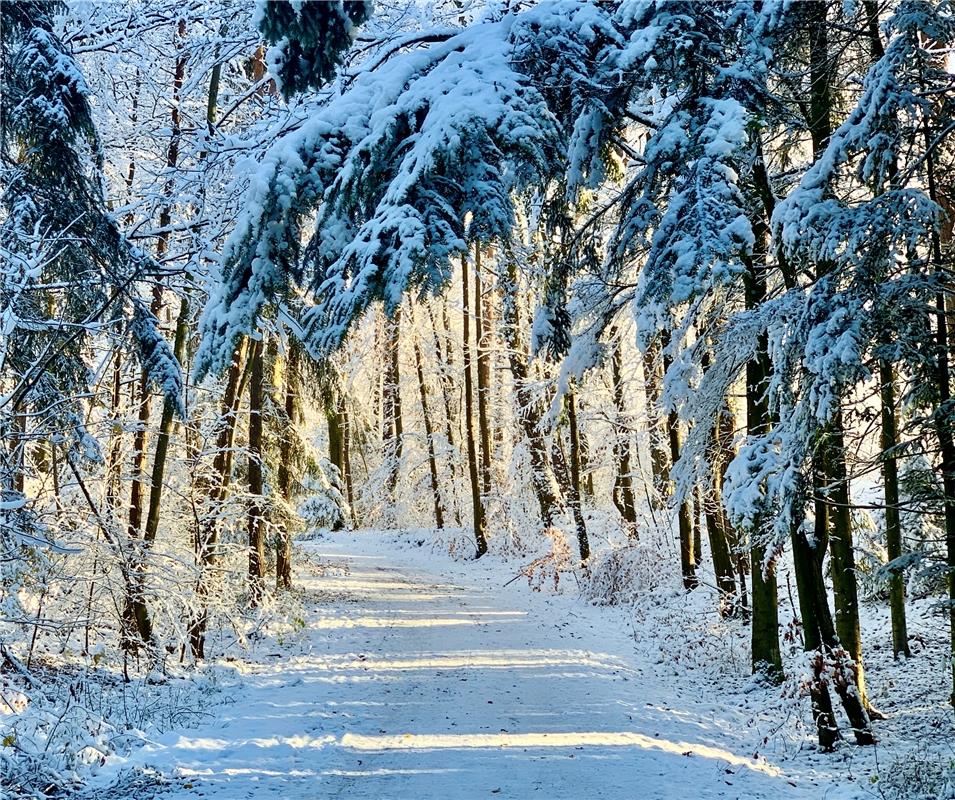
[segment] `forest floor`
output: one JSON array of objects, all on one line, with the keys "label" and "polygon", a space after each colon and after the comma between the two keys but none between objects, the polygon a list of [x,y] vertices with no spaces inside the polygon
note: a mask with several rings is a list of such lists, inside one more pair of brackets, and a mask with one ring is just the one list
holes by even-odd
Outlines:
[{"label": "forest floor", "polygon": [[[303,545],[297,579],[304,615],[285,631],[264,636],[237,659],[220,665],[223,698],[208,725],[157,736],[115,765],[124,771],[146,769],[168,780],[163,798],[374,798],[378,800],[508,798],[651,800],[698,798],[890,798],[884,767],[899,752],[845,745],[834,755],[819,754],[810,745],[811,731],[792,729],[799,700],[779,701],[786,688],[758,686],[741,679],[716,686],[721,674],[746,670],[718,666],[731,652],[702,649],[696,659],[663,646],[660,616],[585,604],[573,592],[531,591],[523,579],[504,586],[515,574],[515,565],[492,555],[477,562],[459,562],[389,534],[341,533]],[[686,620],[698,616],[688,605]],[[109,767],[96,783],[109,779]]]}]

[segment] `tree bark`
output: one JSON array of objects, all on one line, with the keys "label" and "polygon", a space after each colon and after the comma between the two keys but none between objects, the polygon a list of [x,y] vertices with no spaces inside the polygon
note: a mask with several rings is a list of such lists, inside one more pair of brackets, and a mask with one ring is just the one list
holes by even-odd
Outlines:
[{"label": "tree bark", "polygon": [[481,495],[481,488],[474,428],[474,393],[470,338],[470,306],[469,267],[466,254],[462,254],[463,334],[463,356],[465,379],[465,412],[466,438],[473,518],[473,527],[476,546],[476,559],[487,553],[486,523]]},{"label": "tree bark", "polygon": [[[775,563],[767,560],[767,551],[762,538],[765,519],[758,517],[749,533],[751,585],[751,665],[754,674],[764,674],[770,681],[779,682],[784,678],[779,640],[778,597]],[[746,365],[746,390],[747,432],[750,437],[762,436],[769,432],[772,423],[767,394],[772,367],[769,354],[767,333],[761,331],[757,341],[755,355]],[[768,243],[768,226],[760,214],[752,221],[755,240],[753,251],[746,264],[747,270],[744,276],[745,305],[747,309],[756,309],[764,302],[767,293],[765,261]],[[767,217],[772,211],[767,207]]]},{"label": "tree bark", "polygon": [[396,500],[395,496],[402,453],[403,428],[399,385],[400,377],[399,357],[401,314],[401,304],[395,308],[391,317],[386,318],[386,356],[388,363],[382,395],[382,402],[384,454],[387,466],[387,475],[386,486],[392,506],[392,516],[394,513]]},{"label": "tree bark", "polygon": [[[164,401],[157,438],[152,470],[149,505],[143,536],[145,542],[150,543],[154,541],[158,530],[160,507],[164,485],[164,477],[175,411],[175,402],[167,396]],[[180,301],[180,308],[177,320],[174,342],[174,355],[181,366],[184,362],[190,310],[188,297],[185,293]]]},{"label": "tree bark", "polygon": [[[882,356],[879,361],[881,415],[881,434],[880,438],[883,482],[884,486],[886,539],[888,558],[891,563],[903,555],[899,502],[898,461],[894,450],[900,445],[896,404],[895,377],[892,361]],[[889,582],[893,656],[897,659],[901,653],[907,658],[911,656],[908,640],[905,601],[905,591],[903,569],[892,569]],[[870,39],[871,59],[873,64],[884,56],[884,50],[879,29],[879,4],[874,0],[864,0],[863,7]],[[889,168],[890,179],[897,174],[897,163],[892,163]],[[876,193],[882,193],[882,187],[876,187]]]},{"label": "tree bark", "polygon": [[[152,625],[145,597],[144,581],[147,567],[146,556],[158,526],[158,497],[154,512],[151,507],[148,514],[155,514],[151,530],[148,518],[146,530],[142,532],[147,450],[147,432],[151,402],[148,372],[143,368],[140,379],[140,404],[134,448],[133,480],[131,488],[128,533],[130,541],[135,543],[143,532],[142,541],[132,548],[134,561],[131,570],[135,587],[134,596],[127,600],[126,616],[134,619],[142,643],[151,643],[153,638]],[[179,97],[185,75],[186,55],[181,49],[174,67],[170,139],[167,151],[166,167],[170,172],[177,167],[181,134],[179,104]],[[161,262],[168,249],[174,183],[171,176],[166,182],[163,192],[165,201],[160,210],[158,222],[161,231],[156,242],[156,259]],[[173,409],[168,399],[164,405],[163,420],[167,417],[166,406],[169,406],[165,438],[157,441],[157,455],[161,474],[164,469]],[[154,287],[151,307],[152,313],[158,316],[162,305],[163,286],[158,281]],[[184,19],[179,21],[176,37],[177,43],[181,43],[185,36],[186,24]],[[150,488],[150,501],[154,497],[157,487],[153,484]],[[129,175],[133,174],[132,162]],[[161,496],[161,482],[158,490]]]},{"label": "tree bark", "polygon": [[238,408],[243,390],[244,377],[247,372],[248,362],[246,358],[247,340],[244,336],[235,347],[227,377],[216,438],[211,481],[208,491],[209,508],[204,519],[198,525],[196,546],[198,573],[196,592],[198,609],[190,621],[189,628],[190,646],[195,660],[204,659],[205,632],[208,620],[207,598],[210,590],[208,583],[209,573],[218,561],[218,509],[224,501],[231,481],[234,437]]},{"label": "tree bark", "polygon": [[[281,378],[284,385],[284,409],[286,430],[282,431],[280,446],[280,456],[277,472],[277,481],[278,489],[285,503],[290,507],[293,499],[293,479],[291,467],[298,419],[298,366],[299,352],[296,346],[290,346]],[[286,520],[279,531],[276,543],[276,589],[292,590],[292,535]],[[276,389],[281,384],[276,381]]]},{"label": "tree bark", "polygon": [[[840,737],[827,682],[824,676],[824,659],[818,619],[816,599],[819,594],[817,576],[821,575],[822,557],[816,558],[816,550],[811,547],[802,529],[793,531],[791,539],[796,582],[803,627],[804,647],[806,652],[814,653],[813,662],[813,678],[810,684],[810,697],[813,717],[817,730],[817,736],[821,749],[830,751]],[[824,613],[829,613],[827,600]]]},{"label": "tree bark", "polygon": [[479,243],[475,243],[474,252],[475,282],[475,299],[474,303],[475,335],[477,362],[477,396],[480,455],[480,480],[482,503],[486,513],[487,506],[491,491],[491,436],[489,419],[490,363],[488,321],[485,314],[485,303],[482,270],[482,255]]},{"label": "tree bark", "polygon": [[731,557],[725,529],[725,516],[722,512],[719,491],[713,487],[708,487],[700,493],[700,504],[703,511],[717,586],[720,592],[720,613],[724,616],[731,614],[735,608],[736,586],[733,561]]},{"label": "tree bark", "polygon": [[[690,591],[698,586],[697,567],[697,533],[694,529],[694,517],[692,507],[692,497],[688,494],[680,503],[678,510],[678,520],[681,566],[684,588]],[[681,446],[680,423],[677,412],[673,410],[667,415],[667,429],[670,451],[670,464],[676,464],[680,457]],[[669,360],[664,354],[664,375],[669,368]],[[664,350],[668,344],[665,340],[660,343]]]},{"label": "tree bark", "polygon": [[[725,613],[732,613],[738,609],[737,589],[734,571],[733,549],[738,543],[736,533],[723,507],[722,490],[728,466],[734,457],[733,444],[736,423],[728,398],[724,398],[721,408],[718,410],[710,459],[713,471],[713,480],[705,492],[704,509],[711,552],[718,587],[721,591],[723,603],[720,608]],[[704,362],[704,369],[709,367],[708,358]]]},{"label": "tree bark", "polygon": [[[944,500],[944,520],[947,556],[949,599],[950,646],[952,675],[952,690],[949,701],[955,708],[955,423],[952,405],[952,382],[950,358],[952,343],[952,335],[949,328],[945,292],[941,289],[936,293],[935,323],[935,340],[936,350],[934,367],[938,405],[933,414],[941,459]],[[923,134],[926,151],[927,187],[930,200],[939,203],[934,153],[932,149],[928,115],[923,112]],[[939,275],[943,274],[942,241],[938,231],[932,230],[931,252],[934,271]]]},{"label": "tree bark", "polygon": [[[855,681],[861,701],[868,707],[862,659],[861,629],[859,620],[858,597],[849,501],[849,481],[846,462],[844,425],[840,406],[821,434],[819,457],[824,468],[817,471],[819,480],[815,488],[816,500],[829,503],[831,565],[835,603],[835,626],[843,646],[855,663]],[[809,16],[808,25],[810,81],[810,96],[808,126],[812,141],[813,160],[822,158],[831,135],[832,104],[831,89],[832,73],[828,34],[827,7],[824,0],[813,0],[807,5]],[[831,269],[831,264],[819,263],[815,265],[817,279],[827,275]]]},{"label": "tree bark", "polygon": [[[338,388],[332,388],[325,399],[325,414],[328,432],[329,448],[329,460],[338,472],[339,482],[343,490],[348,497],[349,507],[351,503],[350,470],[346,457],[347,421],[344,408],[344,401]],[[344,517],[335,523],[333,530],[341,530],[345,524]],[[386,443],[391,440],[386,437]]]},{"label": "tree bark", "polygon": [[[451,373],[451,349],[448,341],[446,352],[442,351],[437,321],[430,303],[427,307],[432,329],[435,354],[440,366],[440,381],[444,411],[444,423],[445,434],[448,450],[447,456],[451,490],[451,505],[456,526],[460,525],[461,521],[458,503],[456,496],[457,476],[456,451],[454,429],[457,418],[453,412],[453,405],[452,394],[454,390],[453,379]],[[449,339],[449,331],[446,324],[442,334]]]},{"label": "tree bark", "polygon": [[264,357],[262,340],[255,340],[250,351],[251,371],[249,386],[249,434],[248,479],[250,502],[248,513],[248,564],[250,603],[254,607],[260,603],[264,589],[265,565],[265,524],[263,464],[264,451],[263,442]]},{"label": "tree bark", "polygon": [[339,417],[341,421],[342,441],[342,454],[343,480],[346,493],[346,497],[353,527],[357,526],[357,520],[355,508],[351,453],[351,424],[348,409],[346,405],[344,396],[340,393],[338,398],[339,406]]},{"label": "tree bark", "polygon": [[109,454],[106,471],[107,478],[106,493],[106,507],[111,516],[115,515],[118,510],[121,467],[122,425],[120,411],[122,399],[122,350],[117,348],[113,360],[112,387],[110,411],[111,426]]},{"label": "tree bark", "polygon": [[822,672],[832,673],[831,683],[839,696],[858,744],[873,744],[874,740],[868,715],[862,699],[855,687],[855,667],[839,640],[829,609],[827,592],[822,568],[828,539],[828,524],[825,516],[816,519],[814,544],[810,545],[800,523],[795,524],[791,535],[798,592],[803,623],[805,648],[808,652],[814,652],[814,678],[811,687],[811,696],[819,743],[823,749],[831,749],[838,737],[838,731],[833,714],[831,698],[828,691],[828,679]]},{"label": "tree bark", "polygon": [[628,414],[625,393],[625,387],[622,376],[622,347],[616,328],[611,328],[610,335],[613,347],[610,362],[613,393],[616,416],[614,447],[617,469],[613,493],[613,501],[626,525],[629,539],[634,542],[638,539],[636,509],[631,460],[631,444],[630,419]]},{"label": "tree bark", "polygon": [[575,391],[571,387],[565,398],[568,416],[570,448],[570,485],[571,489],[569,501],[574,517],[580,556],[582,564],[586,565],[590,555],[590,549],[587,531],[582,509],[581,495],[580,440],[576,408],[576,400]]},{"label": "tree bark", "polygon": [[560,512],[560,498],[544,434],[541,428],[542,415],[540,405],[532,395],[529,385],[527,357],[521,335],[521,318],[518,303],[517,266],[513,258],[509,258],[505,275],[506,284],[502,304],[502,330],[514,387],[515,415],[520,424],[527,443],[531,465],[531,477],[544,529],[555,526],[555,518]]},{"label": "tree bark", "polygon": [[419,391],[428,455],[430,476],[436,527],[440,529],[444,528],[444,516],[440,492],[432,426],[427,403],[427,392],[420,349],[417,338],[413,343]]},{"label": "tree bark", "polygon": [[[895,378],[892,363],[882,357],[879,361],[880,376],[882,473],[884,483],[886,540],[889,563],[901,558],[903,553],[899,503],[898,467],[895,449],[899,444],[895,394]],[[908,640],[905,603],[905,593],[903,569],[894,568],[891,572],[889,584],[893,654],[896,659],[901,654],[907,658],[911,656]]]},{"label": "tree bark", "polygon": [[643,365],[651,462],[651,472],[653,480],[653,502],[660,508],[664,507],[671,490],[668,457],[669,442],[660,405],[662,393],[662,378],[660,369],[661,359],[661,343],[659,337],[655,337],[648,346],[644,355]]}]

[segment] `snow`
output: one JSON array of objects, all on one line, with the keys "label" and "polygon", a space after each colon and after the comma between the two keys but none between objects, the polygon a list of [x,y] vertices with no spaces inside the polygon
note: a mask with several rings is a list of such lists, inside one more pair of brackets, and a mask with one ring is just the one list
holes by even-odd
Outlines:
[{"label": "snow", "polygon": [[[300,543],[298,585],[308,596],[308,611],[293,631],[257,641],[245,657],[208,667],[234,702],[212,709],[218,716],[201,727],[159,735],[126,759],[115,757],[94,783],[102,787],[130,768],[153,771],[172,780],[169,798],[446,798],[579,798],[584,788],[590,798],[683,798],[689,790],[698,798],[870,798],[868,787],[834,774],[842,759],[780,744],[779,690],[727,679],[725,640],[709,641],[697,655],[668,648],[667,642],[692,636],[692,626],[665,628],[652,605],[640,612],[587,605],[572,593],[532,592],[524,581],[510,582],[516,566],[492,554],[477,562],[459,562],[393,532],[337,533],[318,542]],[[687,619],[705,617],[712,598],[670,594]]]}]

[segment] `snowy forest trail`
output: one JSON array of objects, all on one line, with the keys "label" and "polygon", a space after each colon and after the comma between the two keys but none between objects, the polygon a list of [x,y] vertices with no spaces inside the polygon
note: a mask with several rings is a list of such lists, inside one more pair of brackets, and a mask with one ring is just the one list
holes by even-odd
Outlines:
[{"label": "snowy forest trail", "polygon": [[503,564],[449,564],[443,578],[418,565],[415,551],[400,550],[381,536],[358,533],[308,545],[313,561],[300,569],[297,583],[312,595],[302,637],[290,653],[277,653],[275,643],[243,664],[234,702],[217,709],[219,719],[206,729],[175,732],[145,747],[132,759],[180,778],[175,797],[241,798],[468,798],[646,798],[721,798],[822,797],[821,787],[796,781],[779,766],[753,755],[753,734],[741,713],[725,711],[708,697],[689,701],[635,658],[634,632],[615,623],[628,618],[611,610],[587,608],[574,599],[530,592],[525,584],[502,589]]}]

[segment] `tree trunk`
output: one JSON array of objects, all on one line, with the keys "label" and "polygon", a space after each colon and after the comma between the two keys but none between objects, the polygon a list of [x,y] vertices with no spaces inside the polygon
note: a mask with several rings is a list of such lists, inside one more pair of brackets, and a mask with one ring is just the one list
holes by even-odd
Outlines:
[{"label": "tree trunk", "polygon": [[[350,496],[350,488],[348,484],[351,479],[346,461],[346,433],[347,422],[344,411],[344,402],[338,390],[334,388],[327,394],[325,412],[328,433],[329,447],[329,460],[338,472],[339,483],[345,493]],[[344,518],[335,522],[333,530],[341,530],[345,524]],[[349,507],[351,502],[349,498]]]},{"label": "tree trunk", "polygon": [[826,452],[822,462],[826,468],[825,476],[821,476],[821,486],[830,481],[828,488],[829,505],[831,570],[835,603],[835,627],[841,642],[855,664],[856,683],[863,702],[867,705],[862,657],[858,594],[847,477],[842,413],[838,411],[822,445]]},{"label": "tree trunk", "polygon": [[[437,322],[430,303],[427,308],[432,328],[435,354],[440,366],[440,382],[444,407],[445,436],[448,448],[448,466],[449,470],[453,513],[456,526],[461,524],[459,509],[455,489],[457,485],[457,468],[455,454],[455,441],[454,430],[456,417],[453,412],[452,394],[454,390],[453,379],[451,373],[451,352],[449,343],[446,353],[442,351]],[[448,334],[447,326],[443,333],[447,338]]]},{"label": "tree trunk", "polygon": [[701,499],[700,504],[703,510],[716,581],[720,594],[720,613],[724,616],[731,614],[735,606],[736,588],[734,569],[725,529],[725,517],[722,513],[719,491],[713,487],[707,487],[705,491],[700,493]]},{"label": "tree trunk", "polygon": [[[679,537],[682,575],[685,589],[692,590],[698,586],[697,567],[697,534],[695,530],[692,506],[692,498],[689,494],[681,500],[678,513]],[[670,451],[670,463],[675,465],[680,457],[681,446],[680,423],[677,412],[673,410],[667,416],[667,428]],[[664,375],[669,368],[669,360],[664,354]],[[664,350],[668,342],[664,340],[661,345]]]},{"label": "tree trunk", "polygon": [[343,426],[340,411],[338,392],[334,390],[328,394],[325,412],[329,444],[329,461],[341,474],[343,470],[343,452],[344,448],[343,433]]},{"label": "tree trunk", "polygon": [[113,364],[111,403],[110,412],[111,425],[109,454],[106,471],[107,480],[106,491],[106,506],[111,516],[115,516],[118,510],[121,469],[122,426],[120,410],[122,398],[122,349],[117,349],[114,355]]},{"label": "tree trunk", "polygon": [[234,437],[238,408],[243,390],[244,377],[247,372],[247,339],[243,337],[235,347],[227,377],[216,437],[211,483],[208,489],[209,510],[198,526],[196,547],[198,574],[196,591],[198,610],[193,616],[189,625],[190,646],[195,660],[204,659],[205,632],[208,620],[208,611],[206,603],[210,588],[208,584],[209,573],[218,561],[218,509],[225,500],[231,480]]},{"label": "tree trunk", "polygon": [[[938,404],[934,414],[935,426],[941,459],[944,500],[944,520],[947,555],[949,597],[950,647],[952,678],[951,704],[955,707],[955,435],[952,404],[952,383],[950,357],[952,342],[948,321],[945,291],[939,290],[936,296],[935,359],[936,389]],[[923,134],[927,157],[927,186],[930,199],[934,202],[939,203],[934,157],[927,113],[923,113]],[[933,230],[931,254],[935,273],[942,274],[944,269],[941,238],[938,232]]]},{"label": "tree trunk", "polygon": [[436,459],[435,454],[433,431],[427,404],[427,392],[423,369],[420,348],[416,338],[413,343],[418,383],[428,455],[432,494],[433,499],[436,527],[440,529],[444,528],[444,517],[440,493]]},{"label": "tree trunk", "polygon": [[828,606],[828,597],[822,568],[828,539],[828,524],[825,516],[816,519],[814,546],[810,545],[800,523],[795,524],[791,537],[800,607],[803,618],[805,649],[810,652],[815,651],[814,664],[814,676],[811,693],[819,743],[823,749],[831,749],[838,736],[828,689],[827,678],[823,673],[832,674],[831,682],[840,698],[858,744],[873,744],[874,740],[867,711],[855,687],[855,669],[837,635]]},{"label": "tree trunk", "polygon": [[661,343],[659,337],[655,337],[648,346],[644,355],[643,365],[651,462],[651,472],[653,480],[653,502],[659,507],[664,507],[670,494],[670,477],[667,451],[669,444],[660,404],[662,393],[662,378],[660,369],[661,357]]},{"label": "tree trunk", "polygon": [[350,418],[344,397],[339,393],[339,417],[341,421],[342,441],[342,456],[343,478],[347,501],[353,527],[357,527],[357,521],[354,500],[354,493],[351,454],[351,429]]},{"label": "tree trunk", "polygon": [[[143,523],[143,511],[145,487],[145,470],[147,454],[147,432],[150,410],[149,374],[143,368],[140,379],[140,406],[134,448],[134,477],[131,488],[128,530],[129,539],[133,542],[139,539]],[[155,536],[158,525],[158,497],[154,512],[151,507],[149,513],[157,515],[150,531],[148,519],[141,543],[132,547],[134,562],[131,570],[136,588],[133,597],[128,598],[126,614],[134,619],[140,637],[144,643],[152,642],[152,625],[144,593],[147,551]],[[186,63],[186,55],[181,50],[174,67],[171,119],[171,134],[167,152],[166,166],[170,173],[177,167],[181,134],[179,104],[179,95],[183,83]],[[156,244],[156,260],[161,262],[167,251],[174,184],[171,176],[163,189],[165,202],[160,210],[158,222],[160,231]],[[165,440],[157,440],[157,457],[160,467],[160,476],[164,469],[173,409],[169,407]],[[162,303],[163,286],[158,282],[154,285],[151,312],[158,316]],[[181,43],[185,35],[186,21],[180,19],[177,30],[177,42]],[[156,491],[154,483],[150,488],[151,503]],[[163,419],[167,416],[166,406],[170,405],[168,401],[164,404]],[[134,169],[131,162],[130,175]],[[158,491],[161,496],[161,482]]]},{"label": "tree trunk", "polygon": [[257,339],[252,345],[250,354],[251,370],[249,389],[249,434],[248,479],[250,502],[248,513],[248,564],[250,603],[254,607],[260,603],[264,589],[265,565],[265,533],[263,459],[264,455],[263,438],[264,362],[263,342]]},{"label": "tree trunk", "polygon": [[614,447],[617,469],[613,493],[613,501],[626,525],[629,539],[634,542],[638,539],[636,509],[631,460],[631,443],[630,420],[627,410],[624,382],[622,376],[622,348],[616,329],[612,327],[610,334],[613,349],[610,362],[613,393],[616,416]]},{"label": "tree trunk", "polygon": [[586,565],[590,555],[589,541],[582,509],[581,495],[580,440],[576,409],[576,400],[575,391],[571,387],[565,398],[568,416],[570,448],[570,484],[571,490],[569,499],[575,522],[581,562]]},{"label": "tree trunk", "polygon": [[[767,559],[766,547],[762,539],[765,520],[758,516],[749,532],[751,585],[751,665],[754,674],[764,674],[770,681],[779,682],[784,678],[779,640],[778,598],[775,564]],[[762,436],[769,432],[772,423],[767,394],[771,371],[767,333],[761,332],[758,338],[755,355],[746,365],[746,390],[747,432],[750,437]],[[768,242],[768,226],[761,215],[752,220],[755,242],[752,255],[746,264],[747,268],[744,279],[746,309],[757,309],[764,301],[767,293],[765,264]],[[771,211],[767,207],[767,218]]]},{"label": "tree trunk", "polygon": [[[849,483],[844,442],[845,436],[841,408],[838,408],[821,435],[821,462],[825,468],[815,489],[816,498],[830,501],[829,517],[831,528],[830,549],[835,605],[835,626],[841,641],[855,663],[855,679],[860,698],[867,707],[858,605],[858,593],[855,568],[849,501]],[[812,141],[813,159],[817,162],[823,155],[831,134],[832,103],[831,90],[832,71],[828,36],[827,7],[824,0],[813,0],[809,5],[808,35],[809,39],[810,94],[808,126]],[[830,263],[815,264],[817,278],[825,276],[831,269]]]},{"label": "tree trunk", "polygon": [[[899,508],[898,466],[895,450],[899,443],[895,395],[895,379],[892,363],[882,357],[879,361],[880,374],[882,475],[884,483],[886,536],[888,559],[892,562],[902,557],[902,537]],[[901,654],[908,658],[911,654],[908,642],[903,569],[893,568],[890,577],[890,600],[893,654],[896,659]]]},{"label": "tree trunk", "polygon": [[[722,405],[718,411],[710,457],[713,473],[713,481],[706,489],[703,501],[708,535],[717,583],[721,593],[721,613],[733,613],[737,608],[736,583],[732,551],[737,542],[737,536],[723,507],[722,490],[728,466],[734,457],[733,440],[736,425],[729,398],[724,398]],[[703,361],[704,370],[709,367],[708,354]]]},{"label": "tree trunk", "polygon": [[476,545],[476,559],[487,553],[486,523],[481,495],[481,488],[474,428],[474,401],[473,370],[470,341],[470,305],[469,268],[466,254],[462,258],[463,333],[463,356],[465,380],[465,410],[466,438],[473,516],[473,526]]},{"label": "tree trunk", "polygon": [[[839,738],[839,734],[827,681],[824,676],[824,663],[822,643],[816,607],[816,599],[818,595],[817,576],[821,576],[821,556],[817,561],[815,553],[801,529],[796,529],[791,538],[794,567],[802,621],[805,651],[813,653],[813,678],[809,688],[813,718],[817,729],[817,737],[821,748],[826,751],[831,750]],[[824,611],[828,614],[828,603]]]},{"label": "tree trunk", "polygon": [[521,318],[518,304],[517,267],[514,258],[508,258],[502,304],[502,331],[514,387],[515,415],[520,424],[527,443],[531,463],[532,483],[540,511],[541,521],[545,529],[555,526],[555,518],[560,512],[559,492],[548,452],[545,436],[541,429],[542,415],[540,405],[533,397],[528,384],[528,367],[524,344],[521,337]]},{"label": "tree trunk", "polygon": [[[290,507],[293,499],[293,479],[291,467],[298,419],[297,399],[299,382],[298,373],[299,350],[291,345],[286,359],[284,373],[275,384],[277,390],[284,381],[284,409],[286,430],[282,431],[277,478],[278,489],[285,503]],[[276,589],[292,590],[292,538],[288,523],[284,521],[276,541]]]},{"label": "tree trunk", "polygon": [[482,503],[486,513],[487,506],[491,491],[491,436],[488,409],[489,404],[490,362],[488,321],[485,315],[485,304],[480,243],[475,243],[474,251],[475,281],[475,304],[474,309],[477,362],[477,396],[480,455],[480,480]]},{"label": "tree trunk", "polygon": [[[156,444],[151,478],[150,499],[143,537],[145,542],[150,543],[155,540],[158,528],[165,470],[175,410],[175,402],[167,397],[164,402]],[[174,355],[181,366],[185,360],[185,350],[189,320],[189,304],[188,297],[185,293],[180,301],[180,308],[177,320],[174,342]]]},{"label": "tree trunk", "polygon": [[[123,637],[123,647],[128,651],[136,650],[138,644],[134,637],[138,635],[139,643],[149,643],[152,638],[152,625],[142,592],[145,579],[145,554],[141,539],[146,458],[147,454],[147,434],[151,401],[147,371],[142,369],[139,381],[137,425],[133,438],[132,475],[128,513],[127,534],[129,549],[131,584],[132,593],[126,598],[123,615],[126,631]],[[157,296],[162,292],[156,287],[152,307],[158,312]]]},{"label": "tree trunk", "polygon": [[[883,357],[879,359],[881,418],[881,434],[880,438],[883,482],[884,486],[886,539],[889,562],[894,561],[902,556],[902,537],[899,508],[898,462],[895,451],[899,444],[894,371],[891,360]],[[893,653],[896,660],[901,653],[907,658],[911,656],[908,640],[905,603],[905,591],[903,569],[892,569],[889,582]],[[864,0],[863,6],[871,44],[871,60],[873,64],[884,56],[884,50],[879,29],[879,4],[874,0]],[[894,177],[898,172],[897,163],[892,163],[889,168],[889,177]],[[877,187],[876,192],[881,193],[883,187]]]},{"label": "tree trunk", "polygon": [[399,467],[402,454],[402,444],[403,432],[399,384],[400,378],[399,358],[401,311],[400,303],[395,309],[391,317],[386,318],[386,356],[388,363],[382,397],[384,455],[387,467],[387,475],[386,486],[391,504],[393,521],[397,522],[394,516],[396,499],[395,494],[399,473]]}]

